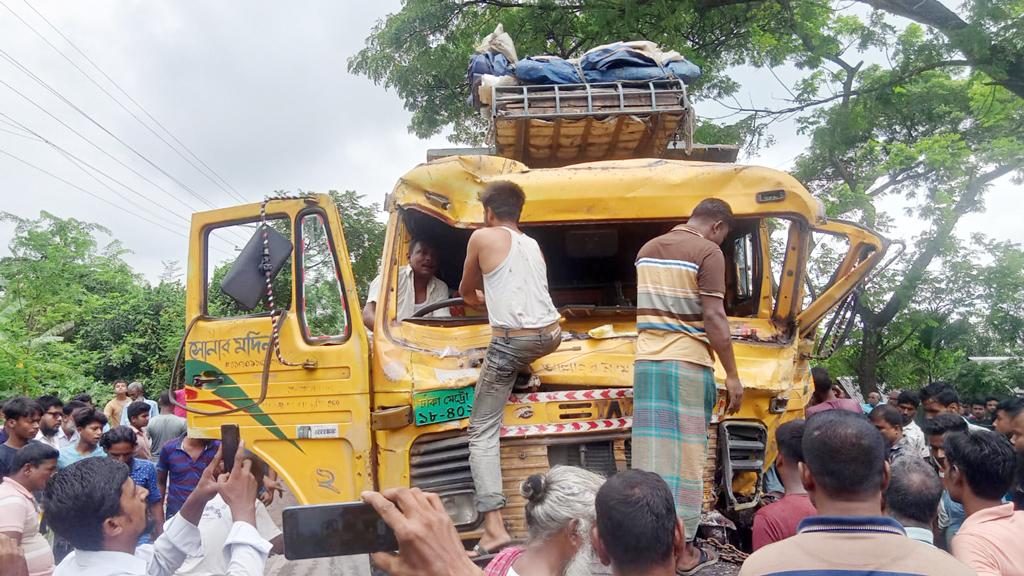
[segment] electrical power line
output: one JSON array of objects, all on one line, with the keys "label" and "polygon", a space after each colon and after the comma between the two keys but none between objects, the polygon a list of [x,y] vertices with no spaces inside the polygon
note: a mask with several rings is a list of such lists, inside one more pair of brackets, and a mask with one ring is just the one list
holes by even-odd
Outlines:
[{"label": "electrical power line", "polygon": [[[235,199],[244,203],[246,200],[232,188],[230,190],[222,184],[208,174],[162,136],[154,130],[77,64],[40,32],[12,9],[4,1],[0,0],[0,4],[6,9],[84,76],[102,92],[138,122],[216,186]],[[26,5],[42,19],[78,52],[98,70],[148,116],[194,157],[193,153],[134,100],[87,56],[47,19],[25,0]],[[140,154],[118,138],[111,134],[116,139],[155,167],[184,188],[188,189],[185,185],[175,179]],[[208,165],[197,158],[206,168],[212,172]],[[102,129],[110,134],[105,128],[94,122]]]},{"label": "electrical power line", "polygon": [[231,184],[200,158],[173,133],[160,122],[144,107],[129,94],[93,60],[59,29],[53,24],[27,0],[22,0],[26,5],[92,66],[122,94],[170,137],[222,183],[234,193],[236,198],[246,203],[246,201]]},{"label": "electrical power line", "polygon": [[[89,163],[35,131],[4,113],[0,111],[0,117],[5,118],[10,123],[30,134],[40,141],[48,145],[84,171],[83,165],[98,173],[127,190],[136,196],[150,203],[165,213],[171,214],[187,224],[190,222],[188,218],[168,207],[159,203]],[[159,218],[161,215],[153,214],[151,210],[138,205],[101,181],[97,180],[115,194],[131,204],[144,211]],[[93,176],[87,171],[86,173]]]},{"label": "electrical power line", "polygon": [[[115,140],[127,148],[145,162],[185,190],[195,198],[205,204],[213,210],[216,206],[185,184],[167,172],[140,152],[117,136],[68,99],[62,94],[36,75],[23,65],[0,48],[0,55],[31,78]],[[0,82],[56,119],[56,117],[51,114],[22,93],[6,82]]]},{"label": "electrical power line", "polygon": [[132,216],[149,223],[171,233],[187,239],[189,237],[181,232],[168,228],[162,224],[130,210],[95,193],[79,186],[53,173],[30,162],[5,150],[0,147],[0,153],[55,179],[98,200],[116,208]]}]

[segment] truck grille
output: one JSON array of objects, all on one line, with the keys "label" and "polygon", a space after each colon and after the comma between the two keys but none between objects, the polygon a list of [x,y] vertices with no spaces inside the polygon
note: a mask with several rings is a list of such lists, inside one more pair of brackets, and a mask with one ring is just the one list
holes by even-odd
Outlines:
[{"label": "truck grille", "polygon": [[594,443],[554,445],[548,447],[548,458],[551,466],[560,465],[574,466],[586,469],[605,477],[610,476],[617,472],[613,441],[592,442]]},{"label": "truck grille", "polygon": [[462,435],[439,439],[430,437],[416,441],[410,450],[410,484],[423,490],[437,492],[464,489],[474,489],[469,463],[468,436]]}]

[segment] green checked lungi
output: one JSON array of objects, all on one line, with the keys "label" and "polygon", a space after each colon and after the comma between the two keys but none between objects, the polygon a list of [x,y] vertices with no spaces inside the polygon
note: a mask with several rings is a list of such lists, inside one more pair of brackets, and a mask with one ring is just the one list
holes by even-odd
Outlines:
[{"label": "green checked lungi", "polygon": [[716,397],[716,389],[712,368],[673,360],[656,361],[636,360],[634,370],[634,397],[632,439],[632,468],[656,472],[665,480],[674,496],[677,514],[683,521],[687,542],[695,539],[702,509],[703,495],[703,470],[706,457],[708,428]]}]

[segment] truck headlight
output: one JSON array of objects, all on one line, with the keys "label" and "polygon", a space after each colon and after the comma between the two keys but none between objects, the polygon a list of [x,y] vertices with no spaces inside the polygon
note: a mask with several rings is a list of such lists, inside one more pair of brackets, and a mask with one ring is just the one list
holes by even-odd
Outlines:
[{"label": "truck headlight", "polygon": [[478,521],[479,515],[474,502],[474,492],[471,490],[451,492],[439,495],[444,506],[454,525],[458,528],[470,527],[475,525]]}]

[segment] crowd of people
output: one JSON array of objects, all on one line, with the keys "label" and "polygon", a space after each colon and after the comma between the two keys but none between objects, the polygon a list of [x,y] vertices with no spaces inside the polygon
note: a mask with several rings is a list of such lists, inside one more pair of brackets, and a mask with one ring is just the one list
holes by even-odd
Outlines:
[{"label": "crowd of people", "polygon": [[[720,559],[698,541],[709,430],[717,397],[714,369],[717,360],[725,371],[726,413],[739,411],[743,396],[725,309],[726,265],[720,246],[735,226],[729,204],[713,198],[698,203],[687,222],[648,242],[637,256],[637,336],[633,391],[632,468],[606,479],[576,467],[556,467],[523,483],[529,539],[513,547],[502,514],[507,495],[501,474],[499,436],[508,395],[533,361],[553,351],[560,344],[559,316],[548,293],[545,261],[537,243],[518,229],[526,195],[514,182],[491,182],[481,194],[485,226],[471,234],[460,289],[467,305],[486,308],[493,332],[477,384],[468,428],[470,465],[483,532],[477,547],[468,555],[438,495],[407,488],[361,495],[395,531],[399,554],[374,553],[375,565],[391,575],[577,576],[591,573],[597,561],[617,575],[697,574]],[[952,385],[935,381],[917,392],[870,393],[865,405],[850,398],[822,368],[814,368],[814,390],[803,420],[789,420],[776,430],[777,455],[764,485],[770,496],[753,517],[752,552],[739,574],[1024,574],[1024,517],[1021,472],[1024,450],[1024,398],[962,402]],[[64,403],[54,395],[5,402],[0,468],[0,576],[261,574],[269,554],[281,551],[281,534],[265,512],[281,485],[259,459],[241,448],[228,474],[218,442],[185,435],[184,423],[166,392],[156,403],[145,398],[143,386],[120,381],[113,385],[114,398],[99,411],[85,394]],[[415,240],[399,291],[407,314],[414,305],[444,296],[448,286],[430,282],[437,258],[429,244]],[[483,570],[470,560],[494,556]],[[364,313],[370,320],[378,313],[372,301]]]},{"label": "crowd of people", "polygon": [[53,393],[34,399],[15,396],[2,404],[4,422],[0,443],[0,574],[18,576],[136,574],[194,576],[261,575],[268,555],[283,553],[283,535],[265,508],[283,487],[261,460],[241,447],[232,473],[224,473],[219,442],[187,437],[185,419],[174,413],[174,405],[165,391],[156,402],[146,399],[142,384],[118,381],[113,384],[114,398],[99,411],[86,393],[65,402]]}]

